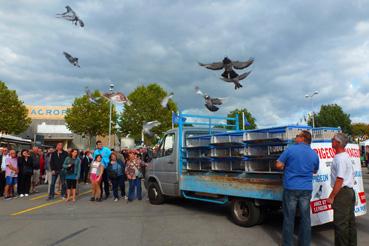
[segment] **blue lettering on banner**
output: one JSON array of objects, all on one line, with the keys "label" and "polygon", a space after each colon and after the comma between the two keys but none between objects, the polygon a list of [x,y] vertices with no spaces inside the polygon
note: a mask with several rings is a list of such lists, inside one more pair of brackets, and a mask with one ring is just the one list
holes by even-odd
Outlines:
[{"label": "blue lettering on banner", "polygon": [[55,115],[59,115],[60,114],[59,110],[54,110],[53,113]]},{"label": "blue lettering on banner", "polygon": [[34,110],[36,109],[32,109],[31,114],[33,115],[37,115],[36,111]]},{"label": "blue lettering on banner", "polygon": [[326,174],[322,175],[319,175],[313,176],[313,180],[314,182],[318,182],[319,183],[328,181],[328,175]]},{"label": "blue lettering on banner", "polygon": [[355,171],[354,173],[354,177],[362,177],[362,172],[360,171]]},{"label": "blue lettering on banner", "polygon": [[43,115],[44,114],[42,110],[43,109],[39,109],[37,113],[40,115]]},{"label": "blue lettering on banner", "polygon": [[355,209],[355,213],[366,211],[366,205],[362,205],[364,206],[356,207]]},{"label": "blue lettering on banner", "polygon": [[46,111],[46,115],[52,115],[52,110],[47,109]]},{"label": "blue lettering on banner", "polygon": [[63,112],[60,114],[65,115],[66,114],[66,110],[62,110],[61,112]]}]

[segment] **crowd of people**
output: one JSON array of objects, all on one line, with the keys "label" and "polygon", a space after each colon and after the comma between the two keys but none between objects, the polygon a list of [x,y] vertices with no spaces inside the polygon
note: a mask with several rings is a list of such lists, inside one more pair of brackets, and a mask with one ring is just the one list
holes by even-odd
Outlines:
[{"label": "crowd of people", "polygon": [[[43,150],[35,145],[31,150],[25,149],[18,151],[4,147],[0,151],[0,196],[6,200],[10,200],[16,197],[22,198],[38,192],[38,186],[41,184],[48,184],[48,196],[47,200],[52,200],[59,196],[67,202],[71,201],[75,202],[79,183],[90,183],[92,192],[90,200],[94,202],[100,202],[110,197],[110,190],[112,190],[114,202],[122,198],[128,201],[132,201],[136,199],[141,200],[142,194],[141,181],[145,173],[145,168],[150,157],[145,148],[118,151],[104,147],[101,141],[97,141],[95,151],[74,149],[70,148],[64,151],[62,143],[58,143],[55,148],[50,148]],[[126,188],[125,183],[128,181],[129,186],[128,191],[128,196],[126,196]]]}]

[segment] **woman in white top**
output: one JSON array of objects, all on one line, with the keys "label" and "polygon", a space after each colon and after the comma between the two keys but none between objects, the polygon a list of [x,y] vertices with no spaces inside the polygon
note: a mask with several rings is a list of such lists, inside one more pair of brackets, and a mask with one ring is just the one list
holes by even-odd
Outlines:
[{"label": "woman in white top", "polygon": [[95,159],[96,160],[91,163],[90,172],[90,179],[92,187],[92,196],[90,200],[91,201],[96,201],[100,202],[101,200],[101,193],[100,184],[102,179],[102,175],[104,171],[104,167],[102,163],[101,164],[102,157],[101,155],[97,155]]}]

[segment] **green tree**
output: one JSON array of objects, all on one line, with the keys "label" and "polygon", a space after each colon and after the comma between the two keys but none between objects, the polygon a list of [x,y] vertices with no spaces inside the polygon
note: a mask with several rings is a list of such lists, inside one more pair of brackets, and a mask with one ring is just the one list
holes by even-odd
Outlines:
[{"label": "green tree", "polygon": [[[318,127],[339,127],[343,130],[342,131],[348,134],[351,134],[352,130],[351,129],[351,122],[350,115],[344,112],[341,106],[340,106],[336,104],[330,104],[328,105],[322,105],[319,112],[315,116],[315,126]],[[308,124],[312,126],[312,120],[309,120]]]},{"label": "green tree", "polygon": [[[97,98],[96,103],[90,102],[87,94],[81,97],[75,98],[71,108],[67,110],[65,117],[66,124],[69,129],[73,132],[77,134],[84,135],[88,136],[89,140],[89,146],[91,146],[91,138],[94,136],[100,135],[104,136],[109,134],[109,100],[101,96],[100,92],[96,91],[92,93],[93,97]],[[115,127],[117,120],[117,113],[113,104],[112,111],[112,133],[115,133]]]},{"label": "green tree", "polygon": [[[130,105],[125,105],[124,111],[121,115],[119,123],[122,135],[126,135],[128,134],[137,141],[141,140],[141,135],[143,123],[145,122],[157,120],[161,123],[161,125],[152,129],[152,132],[160,136],[162,133],[171,128],[172,111],[177,112],[177,107],[173,100],[170,99],[166,108],[161,107],[161,100],[169,94],[159,85],[154,83],[146,86],[138,86],[128,97],[132,104]],[[145,137],[145,144],[151,144],[156,141],[155,137],[146,136]]]},{"label": "green tree", "polygon": [[361,141],[369,138],[369,125],[364,123],[353,123],[351,126],[352,132],[352,136],[356,139],[360,140]]},{"label": "green tree", "polygon": [[30,124],[31,120],[28,116],[28,111],[26,107],[23,102],[19,100],[15,90],[9,90],[7,86],[6,86],[4,82],[0,81],[0,133],[14,134],[18,134],[26,130]]},{"label": "green tree", "polygon": [[[230,112],[228,115],[229,118],[234,118],[238,113],[239,121],[239,126],[242,131],[243,128],[242,126],[243,122],[242,117],[242,113],[244,113],[246,119],[245,124],[245,128],[246,130],[255,129],[257,128],[256,121],[255,119],[249,111],[245,108],[241,109],[236,109]],[[235,124],[235,122],[233,121],[228,120],[227,123],[228,124]]]}]

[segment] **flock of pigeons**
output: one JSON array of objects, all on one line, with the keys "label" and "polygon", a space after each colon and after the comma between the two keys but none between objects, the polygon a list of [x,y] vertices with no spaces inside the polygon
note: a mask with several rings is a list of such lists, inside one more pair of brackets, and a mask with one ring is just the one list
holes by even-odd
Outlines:
[{"label": "flock of pigeons", "polygon": [[[253,57],[244,62],[240,61],[233,61],[226,56],[221,62],[216,62],[207,64],[199,63],[199,65],[211,70],[224,70],[220,79],[226,82],[234,84],[236,90],[242,87],[240,81],[246,78],[252,72],[250,71],[240,74],[237,73],[234,69],[240,70],[249,67],[254,61]],[[214,112],[219,111],[219,106],[223,104],[225,98],[212,97],[201,91],[197,85],[195,89],[196,94],[200,95],[204,98],[205,106],[209,111]],[[64,13],[56,14],[56,17],[69,21],[75,24],[75,26],[79,26],[83,28],[85,24],[71,7],[67,5]],[[119,103],[130,105],[132,104],[127,97],[121,92],[109,92],[107,93],[101,93],[101,95],[109,100]],[[143,125],[143,132],[148,135],[153,136],[151,129],[160,125],[160,121],[154,120],[156,121],[145,122]],[[66,59],[74,66],[80,68],[79,59],[64,51],[63,53]],[[88,87],[85,88],[85,93],[91,103],[97,104],[101,97],[94,97]],[[161,104],[162,108],[167,108],[169,100],[175,96],[173,92],[162,99]]]}]

